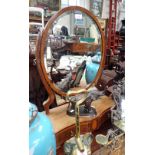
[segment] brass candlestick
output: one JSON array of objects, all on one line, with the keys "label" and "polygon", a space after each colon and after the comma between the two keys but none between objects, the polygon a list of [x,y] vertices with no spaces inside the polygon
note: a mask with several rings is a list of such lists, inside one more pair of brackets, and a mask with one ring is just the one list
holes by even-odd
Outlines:
[{"label": "brass candlestick", "polygon": [[88,95],[84,94],[84,97],[76,103],[75,108],[75,114],[76,128],[76,133],[75,137],[76,143],[78,147],[78,148],[80,151],[81,152],[85,151],[84,150],[84,146],[82,142],[81,143],[80,134],[80,128],[79,113],[79,106],[82,102],[83,104],[84,99],[85,100],[87,96]]}]

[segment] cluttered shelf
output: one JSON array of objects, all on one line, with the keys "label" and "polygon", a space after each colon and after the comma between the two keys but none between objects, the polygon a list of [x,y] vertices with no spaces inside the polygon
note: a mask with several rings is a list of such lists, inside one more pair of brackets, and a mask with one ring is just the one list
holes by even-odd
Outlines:
[{"label": "cluttered shelf", "polygon": [[[29,15],[29,22],[41,22],[41,16],[37,16]],[[50,17],[44,17],[45,24],[47,21],[48,23],[48,21]]]}]

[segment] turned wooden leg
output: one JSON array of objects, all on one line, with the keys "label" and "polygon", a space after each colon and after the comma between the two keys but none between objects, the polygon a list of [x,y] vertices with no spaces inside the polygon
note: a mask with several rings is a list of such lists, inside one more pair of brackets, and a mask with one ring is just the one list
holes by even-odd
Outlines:
[{"label": "turned wooden leg", "polygon": [[54,102],[55,97],[54,94],[50,94],[47,99],[47,100],[44,101],[43,104],[46,114],[49,114],[49,109],[50,105]]}]

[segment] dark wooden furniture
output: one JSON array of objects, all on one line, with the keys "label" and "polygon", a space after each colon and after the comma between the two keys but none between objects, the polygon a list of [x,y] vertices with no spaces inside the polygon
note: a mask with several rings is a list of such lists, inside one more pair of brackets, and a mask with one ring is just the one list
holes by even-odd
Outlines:
[{"label": "dark wooden furniture", "polygon": [[97,50],[96,49],[98,48],[98,45],[94,43],[86,43],[74,42],[70,42],[64,41],[65,45],[66,43],[67,49],[67,50],[71,51],[75,53],[84,54],[88,52],[92,52]]},{"label": "dark wooden furniture", "polygon": [[[36,22],[41,23],[41,17],[39,16],[29,15],[29,22]],[[44,22],[45,26],[46,24],[50,18],[51,17],[44,17]]]},{"label": "dark wooden furniture", "polygon": [[[44,103],[45,112],[51,120],[52,124],[53,122],[54,130],[56,137],[57,149],[58,155],[63,155],[63,145],[66,140],[69,139],[75,135],[75,118],[67,115],[66,112],[68,105],[67,103],[53,109],[49,110],[49,106],[54,103],[54,100],[53,91],[63,97],[67,97],[67,93],[64,92],[56,87],[54,83],[49,78],[46,72],[46,70],[44,64],[44,51],[46,44],[46,40],[48,35],[48,31],[56,19],[65,12],[68,11],[72,11],[76,10],[84,12],[87,15],[91,18],[92,18],[94,22],[97,26],[101,34],[101,39],[102,43],[100,48],[101,50],[101,60],[99,69],[95,78],[93,82],[86,87],[85,90],[89,89],[90,87],[95,86],[102,73],[102,70],[104,66],[105,56],[105,44],[104,35],[98,21],[92,13],[85,9],[78,6],[72,6],[70,7],[64,8],[58,12],[58,13],[51,17],[46,26],[45,29],[42,34],[38,39],[36,56],[38,70],[42,81],[48,93],[48,98]],[[112,99],[108,97],[104,96],[99,99],[95,101],[93,101],[92,106],[94,106],[97,112],[97,115],[93,117],[80,117],[80,121],[81,131],[82,134],[88,132],[93,132],[93,135],[100,128],[109,117],[109,113],[110,109],[113,105],[114,104]],[[74,95],[78,94],[81,90],[77,91],[71,91],[70,95]],[[80,47],[80,43],[76,48],[80,48],[78,50],[82,51],[82,47]],[[92,146],[92,151],[95,151],[95,149],[94,146]]]}]

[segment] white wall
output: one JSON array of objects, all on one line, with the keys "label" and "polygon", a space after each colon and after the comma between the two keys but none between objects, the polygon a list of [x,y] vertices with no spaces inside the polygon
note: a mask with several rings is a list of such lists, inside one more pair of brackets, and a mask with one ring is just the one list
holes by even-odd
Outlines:
[{"label": "white wall", "polygon": [[109,0],[103,0],[102,13],[102,18],[107,19],[109,18]]},{"label": "white wall", "polygon": [[58,20],[57,24],[62,26],[66,26],[68,29],[68,33],[70,34],[71,33],[70,28],[71,28],[70,25],[70,15],[64,15],[63,17]]}]

